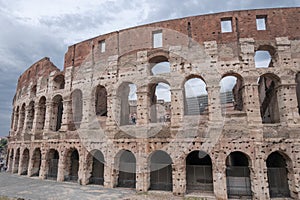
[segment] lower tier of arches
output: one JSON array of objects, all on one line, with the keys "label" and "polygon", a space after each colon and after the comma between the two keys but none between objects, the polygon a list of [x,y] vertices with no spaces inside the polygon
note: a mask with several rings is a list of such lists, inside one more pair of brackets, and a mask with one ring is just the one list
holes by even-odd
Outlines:
[{"label": "lower tier of arches", "polygon": [[50,179],[58,181],[70,181],[85,185],[90,184],[95,184],[110,188],[119,187],[136,188],[137,192],[145,192],[151,190],[160,190],[173,192],[173,194],[181,196],[187,194],[207,195],[217,198],[227,199],[234,198],[262,199],[283,198],[299,199],[300,195],[299,187],[300,183],[300,155],[295,149],[300,149],[300,142],[293,142],[288,141],[276,143],[270,141],[263,143],[244,141],[237,142],[233,144],[224,141],[212,148],[205,148],[204,142],[196,141],[189,142],[183,141],[174,143],[157,141],[150,141],[146,144],[135,140],[129,141],[116,141],[109,145],[105,143],[97,143],[84,146],[79,142],[54,141],[48,142],[44,141],[28,143],[13,142],[9,143],[7,164],[9,172],[31,177],[36,176],[42,179]]}]

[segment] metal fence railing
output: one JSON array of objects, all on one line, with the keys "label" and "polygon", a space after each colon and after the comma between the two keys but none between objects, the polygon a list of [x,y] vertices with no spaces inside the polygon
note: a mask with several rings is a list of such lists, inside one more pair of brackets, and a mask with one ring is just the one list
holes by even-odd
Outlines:
[{"label": "metal fence railing", "polygon": [[268,177],[270,196],[271,198],[276,197],[290,197],[290,192],[288,184],[287,169],[285,168],[279,168],[269,167],[267,171],[268,173]]},{"label": "metal fence railing", "polygon": [[187,164],[186,169],[187,190],[189,192],[195,191],[208,192],[212,192],[213,190],[213,183],[212,170],[212,166],[206,165],[188,165]]},{"label": "metal fence railing", "polygon": [[151,163],[150,182],[150,189],[153,190],[157,190],[172,191],[172,166],[169,164],[170,165],[166,164]]},{"label": "metal fence railing", "polygon": [[227,181],[227,190],[228,196],[229,198],[233,197],[248,196],[252,196],[251,188],[250,173],[249,169],[250,168],[241,166],[242,167],[233,166],[229,166],[231,167],[227,167],[226,171]]}]

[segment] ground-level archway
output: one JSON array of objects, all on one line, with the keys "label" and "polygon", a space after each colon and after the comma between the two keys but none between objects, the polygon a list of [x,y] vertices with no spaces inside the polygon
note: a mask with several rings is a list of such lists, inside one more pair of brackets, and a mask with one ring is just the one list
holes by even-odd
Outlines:
[{"label": "ground-level archway", "polygon": [[21,170],[20,174],[23,175],[27,175],[28,173],[29,157],[29,151],[26,147],[26,149],[24,149],[22,156]]},{"label": "ground-level archway", "polygon": [[153,152],[150,158],[150,190],[159,190],[172,191],[172,160],[169,155],[165,152],[160,150]]},{"label": "ground-level archway", "polygon": [[75,149],[70,149],[67,153],[65,159],[65,171],[66,173],[64,177],[64,181],[76,181],[78,180],[79,162],[79,154],[77,150],[77,149],[73,148]]},{"label": "ground-level archway", "polygon": [[283,155],[282,155],[278,152],[272,152],[268,157],[266,163],[267,161],[267,172],[268,176],[269,190],[270,196],[271,198],[282,197],[290,197],[290,191],[288,181],[288,173],[287,164],[286,160]]},{"label": "ground-level archway", "polygon": [[47,179],[57,179],[58,169],[59,155],[58,151],[54,149],[50,149],[49,153],[48,151],[47,160],[48,168],[48,172],[46,176]]},{"label": "ground-level archway", "polygon": [[192,192],[213,192],[213,185],[212,166],[212,162],[210,157],[206,152],[200,151],[194,151],[190,153],[189,153],[186,159],[186,185],[187,193]]},{"label": "ground-level archway", "polygon": [[18,173],[19,164],[20,156],[20,149],[18,148],[16,152],[16,153],[14,161],[13,173]]},{"label": "ground-level archway", "polygon": [[31,160],[32,163],[31,176],[39,176],[40,172],[41,160],[41,152],[40,148],[36,148],[33,153]]},{"label": "ground-level archway", "polygon": [[91,168],[91,176],[89,180],[90,185],[91,184],[95,184],[102,185],[104,184],[104,156],[100,150],[94,150],[89,153],[89,158],[87,159],[90,159],[92,167]]},{"label": "ground-level archway", "polygon": [[228,198],[233,198],[250,197],[252,196],[251,187],[250,174],[248,157],[243,153],[238,151],[229,154],[226,159],[226,174],[227,192]]},{"label": "ground-level archway", "polygon": [[118,180],[117,186],[120,187],[135,188],[136,186],[136,159],[134,155],[131,151],[127,150],[121,150],[123,151],[119,152],[119,160],[117,156],[117,158],[119,161],[119,166],[118,164],[119,169]]}]

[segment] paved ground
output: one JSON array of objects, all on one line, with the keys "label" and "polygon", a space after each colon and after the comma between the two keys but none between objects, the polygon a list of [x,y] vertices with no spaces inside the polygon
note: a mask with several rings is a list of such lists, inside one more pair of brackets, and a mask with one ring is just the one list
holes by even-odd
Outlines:
[{"label": "paved ground", "polygon": [[4,196],[12,198],[22,198],[26,200],[69,200],[98,200],[140,200],[149,199],[170,200],[168,199],[177,200],[181,200],[184,199],[179,197],[175,197],[169,192],[153,192],[146,194],[136,194],[134,189],[130,189],[120,188],[108,189],[98,185],[94,185],[82,186],[76,183],[66,182],[59,182],[48,180],[41,180],[37,178],[30,178],[4,172],[0,172],[0,196]]}]

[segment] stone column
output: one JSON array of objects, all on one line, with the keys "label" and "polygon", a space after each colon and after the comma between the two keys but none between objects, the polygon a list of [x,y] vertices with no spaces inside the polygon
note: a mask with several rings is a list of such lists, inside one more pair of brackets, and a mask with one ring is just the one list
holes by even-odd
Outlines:
[{"label": "stone column", "polygon": [[57,180],[58,182],[62,182],[64,181],[65,171],[66,159],[67,161],[66,156],[66,152],[64,152],[68,149],[66,149],[62,152],[63,151],[59,150],[60,155],[59,156],[59,161],[58,165]]},{"label": "stone column", "polygon": [[12,150],[14,149],[9,149],[9,155],[7,163],[7,172],[12,172],[12,168],[13,160],[10,158],[14,155],[12,155]]},{"label": "stone column", "polygon": [[107,188],[114,188],[116,184],[115,175],[116,177],[116,170],[114,168],[114,163],[110,163],[106,162],[104,166],[104,187]]},{"label": "stone column", "polygon": [[66,97],[63,98],[66,100],[63,100],[63,107],[62,124],[60,130],[61,131],[62,131],[66,132],[68,129],[68,127],[71,122],[73,122],[72,111],[72,100],[70,98]]},{"label": "stone column", "polygon": [[136,191],[139,192],[147,192],[150,185],[150,181],[149,177],[150,175],[147,158],[146,154],[145,154],[141,152],[137,155],[136,162]]},{"label": "stone column", "polygon": [[243,95],[244,103],[244,107],[247,114],[248,125],[257,126],[262,123],[262,121],[260,111],[259,93],[258,90],[258,84],[251,81],[252,82],[248,84],[246,83],[244,87],[244,97]]},{"label": "stone column", "polygon": [[296,86],[296,85],[297,84],[282,84],[278,86],[278,90],[277,94],[279,111],[280,115],[280,122],[283,123],[281,122],[291,125],[296,124],[298,121],[299,116],[297,108]]},{"label": "stone column", "polygon": [[40,117],[39,114],[40,110],[39,105],[40,104],[36,103],[34,105],[34,110],[35,110],[33,122],[32,127],[32,131],[34,137],[35,135],[36,130],[37,132],[37,124],[39,120],[37,119]]},{"label": "stone column", "polygon": [[171,107],[172,105],[171,114],[171,127],[174,128],[181,127],[182,122],[184,114],[184,107],[185,101],[182,88],[171,88]]},{"label": "stone column", "polygon": [[216,123],[218,122],[221,123],[223,118],[221,113],[221,109],[220,94],[220,86],[214,85],[215,86],[211,86],[207,87],[208,97],[208,107],[209,117],[209,121],[215,124]]},{"label": "stone column", "polygon": [[266,163],[262,156],[263,155],[257,155],[255,159],[252,159],[252,165],[250,169],[251,189],[253,193],[253,199],[267,199],[271,198],[269,196],[268,184],[267,169]]},{"label": "stone column", "polygon": [[18,175],[21,175],[23,171],[23,166],[24,158],[23,153],[24,149],[20,149],[19,166],[18,164]]},{"label": "stone column", "polygon": [[214,192],[216,199],[221,200],[223,200],[227,199],[226,179],[226,168],[225,161],[221,160],[220,161],[216,160],[212,167],[213,173],[213,184]]},{"label": "stone column", "polygon": [[144,125],[149,123],[150,113],[149,114],[151,107],[150,109],[149,94],[146,87],[144,87],[139,89],[141,90],[137,92],[137,124],[140,125]]},{"label": "stone column", "polygon": [[186,191],[186,166],[184,162],[186,160],[184,160],[180,163],[178,163],[172,164],[172,176],[173,190],[173,194],[177,196],[184,196],[184,195]]},{"label": "stone column", "polygon": [[47,174],[48,174],[48,171],[49,163],[47,163],[47,151],[42,149],[41,150],[41,162],[40,171],[39,178],[41,179],[45,179]]},{"label": "stone column", "polygon": [[17,149],[16,151],[15,149],[13,157],[12,169],[12,173],[16,173],[18,169],[17,170],[15,165],[16,161]]},{"label": "stone column", "polygon": [[29,150],[29,156],[28,171],[27,176],[30,177],[32,176],[33,164],[34,162],[33,157],[34,149],[32,149],[31,152]]},{"label": "stone column", "polygon": [[49,132],[50,131],[52,127],[52,123],[51,119],[53,111],[53,104],[52,100],[47,100],[46,103],[46,112],[45,121],[44,130],[45,132]]}]

